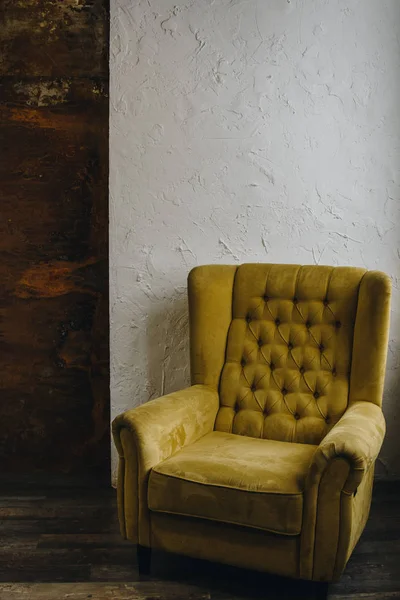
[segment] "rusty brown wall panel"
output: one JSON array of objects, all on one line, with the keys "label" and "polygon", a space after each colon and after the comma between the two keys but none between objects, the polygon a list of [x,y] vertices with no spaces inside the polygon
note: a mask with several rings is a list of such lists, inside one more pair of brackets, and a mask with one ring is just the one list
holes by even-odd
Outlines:
[{"label": "rusty brown wall panel", "polygon": [[63,77],[96,76],[105,77],[108,67],[108,4],[106,0],[2,0],[2,30],[1,35],[3,48],[0,57],[0,71],[1,75]]},{"label": "rusty brown wall panel", "polygon": [[1,82],[1,136],[0,275],[0,464],[4,478],[63,477],[66,481],[109,481],[109,349],[108,326],[108,2],[104,0],[38,0],[6,1],[2,5],[0,68]]}]

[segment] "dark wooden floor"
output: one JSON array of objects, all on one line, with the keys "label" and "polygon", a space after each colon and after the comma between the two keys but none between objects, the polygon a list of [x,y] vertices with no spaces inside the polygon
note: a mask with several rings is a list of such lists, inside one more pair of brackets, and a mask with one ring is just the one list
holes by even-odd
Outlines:
[{"label": "dark wooden floor", "polygon": [[[82,489],[54,489],[42,491],[2,491],[0,497],[0,600],[28,599],[33,600],[81,600],[86,599],[145,600],[235,600],[300,598],[309,599],[315,597],[315,590],[308,584],[170,555],[158,554],[154,557],[151,577],[138,577],[135,548],[120,537],[117,524],[115,491],[106,489],[93,491]],[[376,484],[369,523],[340,582],[330,587],[329,600],[353,600],[358,599],[379,600],[400,598],[400,485],[392,483]]]}]

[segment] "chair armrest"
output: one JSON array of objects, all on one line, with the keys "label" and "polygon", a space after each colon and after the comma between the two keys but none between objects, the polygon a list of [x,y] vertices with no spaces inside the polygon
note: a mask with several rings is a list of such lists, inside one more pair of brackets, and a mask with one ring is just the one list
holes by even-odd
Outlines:
[{"label": "chair armrest", "polygon": [[120,456],[124,456],[120,435],[122,429],[126,428],[134,436],[138,452],[141,457],[146,470],[150,469],[173,454],[186,445],[195,441],[213,429],[219,402],[218,391],[212,388],[204,385],[195,385],[148,402],[140,406],[125,412],[115,418],[112,425],[114,441]]},{"label": "chair armrest", "polygon": [[192,443],[213,430],[216,416],[219,406],[219,395],[216,389],[203,385],[195,385],[181,391],[172,393],[125,412],[115,418],[112,425],[113,437],[119,456],[118,484],[117,488],[119,517],[122,536],[146,546],[150,546],[150,526],[147,502],[147,489],[148,477],[152,468],[185,446]]},{"label": "chair armrest", "polygon": [[343,490],[346,493],[354,493],[361,482],[365,474],[378,456],[385,434],[385,420],[381,408],[373,403],[365,401],[359,401],[352,404],[337,423],[321,442],[314,455],[310,468],[307,481],[307,487],[310,487],[318,482],[327,467],[334,458],[343,458],[349,463],[350,471]]}]

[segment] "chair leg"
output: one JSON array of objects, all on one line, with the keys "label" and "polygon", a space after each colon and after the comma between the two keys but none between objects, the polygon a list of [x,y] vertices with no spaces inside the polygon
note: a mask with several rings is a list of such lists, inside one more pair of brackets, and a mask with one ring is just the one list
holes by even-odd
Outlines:
[{"label": "chair leg", "polygon": [[329,588],[329,583],[327,582],[318,582],[317,584],[316,582],[315,596],[314,596],[316,600],[327,600],[328,596]]},{"label": "chair leg", "polygon": [[149,575],[151,566],[151,548],[143,546],[138,544],[137,547],[137,555],[139,574],[142,575]]}]

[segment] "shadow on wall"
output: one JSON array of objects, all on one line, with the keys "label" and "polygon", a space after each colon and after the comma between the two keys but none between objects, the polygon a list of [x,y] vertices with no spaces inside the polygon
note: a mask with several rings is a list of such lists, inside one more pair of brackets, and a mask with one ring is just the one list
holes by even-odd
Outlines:
[{"label": "shadow on wall", "polygon": [[[398,343],[392,338],[389,342],[389,346],[387,366],[384,394],[382,407],[386,422],[386,436],[379,456],[376,462],[375,475],[375,479],[389,479],[400,480],[400,472],[398,466],[400,463],[400,438],[398,434],[398,419],[396,414],[397,408],[390,400],[396,397],[400,388],[400,361],[399,363],[400,349]],[[389,461],[386,457],[390,457]]]},{"label": "shadow on wall", "polygon": [[185,388],[190,384],[188,304],[186,288],[183,293],[173,295],[172,297],[161,302],[149,312],[146,335],[147,339],[147,377],[146,394],[149,400]]}]

